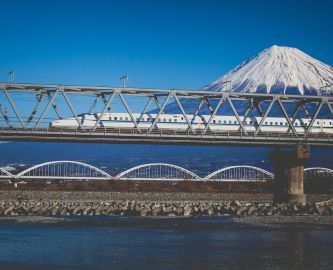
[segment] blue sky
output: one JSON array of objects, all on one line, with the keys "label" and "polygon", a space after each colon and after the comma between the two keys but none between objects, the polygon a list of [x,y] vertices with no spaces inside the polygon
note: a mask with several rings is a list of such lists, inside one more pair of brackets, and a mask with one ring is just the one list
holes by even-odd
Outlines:
[{"label": "blue sky", "polygon": [[16,0],[6,1],[0,0],[1,8],[0,24],[1,28],[0,57],[0,81],[6,81],[8,70],[16,70],[16,82],[79,84],[119,86],[119,77],[128,73],[131,87],[152,87],[198,89],[249,57],[274,44],[296,47],[327,64],[333,65],[333,22],[331,15],[333,8],[333,1],[290,1],[220,1],[206,0],[132,1],[72,0],[42,1]]}]

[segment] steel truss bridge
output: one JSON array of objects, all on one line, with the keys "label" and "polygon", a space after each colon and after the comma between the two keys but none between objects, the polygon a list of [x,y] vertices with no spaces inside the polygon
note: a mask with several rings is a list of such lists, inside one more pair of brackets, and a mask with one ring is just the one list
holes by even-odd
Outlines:
[{"label": "steel truss bridge", "polygon": [[[17,174],[13,174],[3,168],[0,168],[0,180],[5,181],[14,180],[18,181],[27,180],[65,180],[69,181],[80,180],[90,181],[97,180],[121,180],[144,181],[212,181],[237,182],[260,182],[274,180],[274,175],[270,172],[260,168],[252,166],[243,165],[226,167],[213,172],[205,177],[201,177],[193,172],[179,166],[163,163],[153,163],[140,165],[126,170],[115,176],[112,176],[106,172],[94,166],[85,163],[74,161],[52,161],[33,166]],[[305,179],[312,179],[324,176],[333,180],[333,169],[315,167],[305,169]]]},{"label": "steel truss bridge", "polygon": [[[313,126],[323,108],[327,107],[333,119],[333,96],[311,96],[221,92],[160,89],[78,86],[50,84],[30,84],[0,83],[0,88],[4,95],[4,100],[0,100],[0,116],[3,120],[0,126],[0,140],[9,141],[48,141],[71,142],[120,143],[147,143],[170,144],[199,145],[275,145],[279,146],[302,145],[333,146],[333,134],[311,133]],[[108,129],[99,127],[100,122],[105,113],[111,110],[113,101],[116,97],[120,99],[133,124],[134,128],[130,129]],[[102,102],[103,106],[95,125],[90,129],[83,128],[77,112],[73,105],[73,101],[77,95],[88,95],[91,99],[91,106],[89,112],[94,112],[97,103]],[[165,109],[171,102],[181,111],[188,126],[187,131],[173,131],[157,130],[156,125],[159,117],[163,115]],[[60,108],[57,104],[59,96],[62,96],[70,116],[75,118],[78,125],[78,129],[49,129],[47,117],[49,111],[54,111],[58,118],[62,120]],[[238,131],[214,132],[210,127],[213,122],[214,117],[223,106],[228,106],[237,120]],[[278,105],[280,112],[285,118],[289,127],[286,133],[268,133],[261,130],[274,105]],[[24,93],[36,96],[35,105],[30,114],[25,116],[20,114],[20,107],[16,106],[17,102],[13,97],[12,93]],[[143,114],[148,111],[153,102],[159,107],[156,117],[152,119],[150,127],[144,130],[138,126]],[[200,109],[205,105],[209,109],[210,117],[206,122],[204,129],[199,131],[194,129],[192,124],[195,116],[200,115]],[[136,119],[128,102],[128,98],[141,98],[145,103],[140,119]],[[309,124],[302,127],[305,132],[297,132],[295,122],[297,115],[303,111],[311,120]],[[254,131],[250,132],[245,129],[245,122],[250,113],[256,111],[262,118],[259,123],[253,122]],[[185,100],[196,100],[199,105],[193,105],[193,119],[189,119],[182,103]],[[234,104],[238,101],[246,102],[248,106],[242,119],[242,121]],[[286,109],[286,104],[295,104],[295,109],[289,114]],[[311,115],[306,107],[310,104],[316,108]],[[14,116],[9,116],[8,109],[3,106],[5,101]],[[265,104],[269,104],[267,108],[263,109]]]}]

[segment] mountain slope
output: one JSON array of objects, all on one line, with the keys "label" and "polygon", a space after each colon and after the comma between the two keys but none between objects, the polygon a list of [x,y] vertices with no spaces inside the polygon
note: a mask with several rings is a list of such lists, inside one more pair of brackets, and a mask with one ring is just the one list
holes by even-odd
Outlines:
[{"label": "mountain slope", "polygon": [[246,61],[216,80],[206,86],[205,90],[220,91],[251,92],[270,93],[309,94],[317,94],[323,86],[333,85],[333,68],[330,66],[315,59],[301,51],[295,48],[285,47],[280,47],[274,45],[258,54],[258,55]]}]

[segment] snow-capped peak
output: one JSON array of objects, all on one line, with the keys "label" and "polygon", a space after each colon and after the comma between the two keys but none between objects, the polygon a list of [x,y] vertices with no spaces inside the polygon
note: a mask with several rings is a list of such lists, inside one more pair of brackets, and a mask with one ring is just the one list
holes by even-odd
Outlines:
[{"label": "snow-capped peak", "polygon": [[254,57],[246,61],[213,82],[206,86],[205,90],[220,91],[251,92],[271,93],[316,94],[326,86],[333,86],[333,68],[330,66],[315,59],[296,48],[284,47],[274,45],[266,49]]}]

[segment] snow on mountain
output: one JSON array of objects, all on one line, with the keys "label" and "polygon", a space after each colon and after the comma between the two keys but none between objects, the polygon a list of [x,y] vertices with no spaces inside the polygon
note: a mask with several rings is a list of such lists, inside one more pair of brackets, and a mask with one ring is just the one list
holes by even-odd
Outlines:
[{"label": "snow on mountain", "polygon": [[280,47],[274,45],[258,54],[258,55],[246,61],[216,80],[206,86],[205,90],[220,91],[245,92],[276,93],[293,94],[300,94],[304,95],[311,94],[317,94],[323,86],[333,85],[333,68],[326,64],[315,59],[301,51],[295,48],[285,47]]}]

